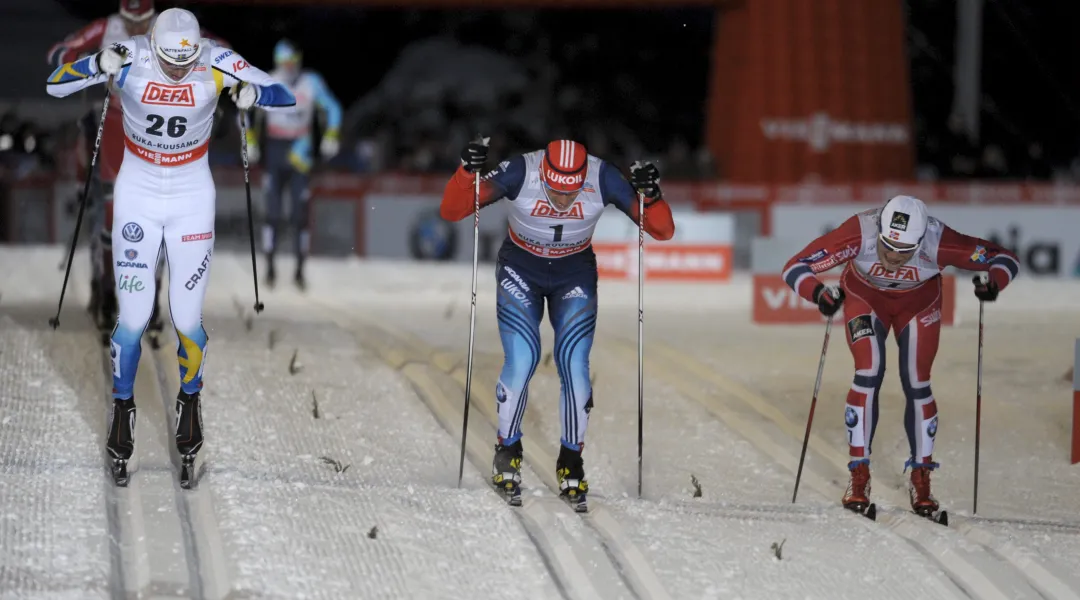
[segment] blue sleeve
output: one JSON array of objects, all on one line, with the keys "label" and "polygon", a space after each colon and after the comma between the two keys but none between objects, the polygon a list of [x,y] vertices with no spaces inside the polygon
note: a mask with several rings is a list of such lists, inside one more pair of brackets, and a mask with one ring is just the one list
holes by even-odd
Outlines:
[{"label": "blue sleeve", "polygon": [[311,77],[314,90],[314,95],[316,103],[325,111],[327,122],[325,127],[329,130],[337,130],[340,128],[342,119],[342,109],[339,102],[330,90],[325,81],[319,74],[310,71],[309,76]]},{"label": "blue sleeve", "polygon": [[634,206],[637,200],[636,193],[631,185],[619,170],[602,160],[600,170],[600,193],[605,205],[612,204],[629,217],[634,220]]},{"label": "blue sleeve", "polygon": [[274,83],[269,85],[258,85],[259,93],[256,104],[261,107],[282,107],[295,106],[296,100],[291,91],[285,85],[278,83]]},{"label": "blue sleeve", "polygon": [[522,188],[525,180],[526,163],[524,156],[518,156],[512,159],[500,163],[498,167],[482,177],[482,181],[486,182],[502,193],[498,195],[512,201],[516,199]]}]

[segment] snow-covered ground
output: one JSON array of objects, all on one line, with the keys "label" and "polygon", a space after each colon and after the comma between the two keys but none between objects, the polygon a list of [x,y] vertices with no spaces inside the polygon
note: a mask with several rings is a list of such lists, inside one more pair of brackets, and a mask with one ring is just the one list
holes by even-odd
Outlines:
[{"label": "snow-covered ground", "polygon": [[[546,360],[534,380],[526,422],[525,506],[509,508],[486,484],[494,438],[494,384],[502,359],[494,315],[493,266],[482,266],[478,301],[476,355],[463,479],[458,480],[469,312],[469,266],[315,259],[309,267],[310,291],[260,289],[267,310],[254,318],[249,256],[216,253],[205,314],[210,341],[204,398],[205,445],[197,489],[182,491],[175,482],[169,419],[177,378],[172,339],[156,352],[146,346],[137,384],[139,463],[128,489],[114,489],[101,464],[108,391],[104,359],[85,315],[87,258],[78,253],[59,330],[46,325],[58,299],[63,248],[0,248],[0,584],[0,598],[668,598],[685,599],[738,598],[1080,598],[1080,467],[1069,466],[1071,383],[1064,380],[1080,328],[1076,282],[1020,280],[987,310],[978,514],[972,516],[977,303],[961,292],[959,326],[945,329],[932,381],[940,412],[934,490],[954,522],[946,529],[905,512],[903,404],[892,351],[875,446],[873,495],[881,510],[876,524],[838,508],[846,482],[843,401],[850,383],[851,360],[840,335],[833,336],[797,503],[791,496],[824,328],[749,325],[750,286],[744,274],[727,286],[649,285],[646,292],[645,406],[642,496],[638,498],[636,284],[602,283],[601,312],[592,358],[595,390],[585,460],[592,490],[590,515],[574,515],[552,492],[559,434],[557,376]],[[543,344],[551,348],[551,327],[543,325]]]}]

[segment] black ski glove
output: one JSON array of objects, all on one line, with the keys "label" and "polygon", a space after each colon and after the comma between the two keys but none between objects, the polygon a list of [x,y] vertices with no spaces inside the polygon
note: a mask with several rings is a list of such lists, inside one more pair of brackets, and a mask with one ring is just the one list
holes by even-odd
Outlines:
[{"label": "black ski glove", "polygon": [[978,274],[973,277],[973,282],[975,286],[974,291],[975,296],[981,301],[992,302],[996,300],[1000,291],[996,282],[991,278],[987,278],[985,282],[982,279],[981,275]]},{"label": "black ski glove", "polygon": [[660,173],[656,166],[650,162],[646,161],[637,161],[630,166],[631,176],[631,183],[637,192],[644,194],[647,206],[658,200],[662,197],[661,191],[659,185]]},{"label": "black ski glove", "polygon": [[476,139],[468,144],[461,154],[462,165],[467,172],[474,173],[483,168],[488,156],[488,146],[490,139],[489,137]]},{"label": "black ski glove", "polygon": [[845,298],[845,294],[843,289],[831,290],[827,290],[825,284],[819,283],[815,288],[812,295],[815,303],[816,301],[819,311],[825,316],[830,317],[840,310]]}]

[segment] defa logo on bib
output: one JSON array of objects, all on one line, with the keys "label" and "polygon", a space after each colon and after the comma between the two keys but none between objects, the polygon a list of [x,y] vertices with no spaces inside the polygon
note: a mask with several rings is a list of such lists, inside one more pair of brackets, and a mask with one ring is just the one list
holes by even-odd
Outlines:
[{"label": "defa logo on bib", "polygon": [[541,200],[537,200],[531,212],[531,216],[535,217],[555,219],[567,219],[584,220],[583,209],[581,203],[575,203],[568,211],[562,212],[557,212],[548,202]]},{"label": "defa logo on bib", "polygon": [[880,263],[874,263],[869,270],[868,276],[897,281],[916,282],[920,281],[917,268],[909,266],[904,266],[896,271],[889,271],[883,267]]},{"label": "defa logo on bib", "polygon": [[162,84],[155,82],[149,82],[142,97],[142,103],[146,104],[191,107],[195,107],[194,90],[194,84],[172,85]]}]

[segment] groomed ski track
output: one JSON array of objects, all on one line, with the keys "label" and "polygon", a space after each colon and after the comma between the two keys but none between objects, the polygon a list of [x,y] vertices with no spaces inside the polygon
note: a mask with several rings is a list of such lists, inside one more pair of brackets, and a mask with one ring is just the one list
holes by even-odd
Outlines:
[{"label": "groomed ski track", "polygon": [[[1063,467],[1043,506],[1020,504],[1002,473],[1000,419],[1014,393],[998,379],[984,387],[983,469],[979,516],[972,516],[963,471],[970,469],[965,413],[945,400],[960,396],[971,383],[967,365],[951,355],[948,340],[969,341],[971,323],[945,333],[934,382],[943,417],[936,494],[951,515],[947,528],[910,514],[903,475],[891,467],[904,452],[894,415],[881,414],[872,495],[879,508],[877,523],[841,510],[838,500],[848,480],[836,406],[850,378],[843,340],[833,340],[797,503],[790,505],[821,328],[794,328],[790,348],[776,343],[772,332],[741,325],[729,314],[695,309],[697,301],[724,306],[729,290],[664,291],[660,286],[646,292],[645,485],[643,499],[636,498],[636,287],[600,286],[601,315],[591,361],[597,393],[585,458],[591,486],[589,514],[578,515],[559,499],[553,466],[558,448],[557,377],[546,356],[534,379],[525,421],[524,506],[508,507],[488,484],[496,419],[493,389],[501,364],[488,269],[482,269],[464,482],[456,486],[463,413],[468,315],[468,267],[312,260],[306,295],[285,286],[261,292],[268,311],[252,317],[249,255],[218,251],[206,306],[210,347],[204,408],[207,443],[199,457],[196,489],[180,489],[171,415],[178,386],[174,339],[168,327],[156,352],[145,341],[137,385],[136,455],[128,488],[115,489],[101,459],[86,472],[101,478],[100,501],[79,504],[88,528],[68,544],[86,566],[29,580],[13,561],[58,552],[52,536],[31,545],[42,514],[21,514],[14,497],[1,495],[0,542],[14,551],[0,561],[0,598],[100,597],[122,598],[407,597],[412,591],[431,598],[500,597],[513,579],[522,598],[989,598],[1080,599],[1080,520],[1061,515],[1077,503],[1062,492],[1080,492],[1080,473]],[[19,276],[54,268],[59,249],[4,250],[16,272],[0,282],[0,361],[19,351],[27,357],[0,382],[59,365],[65,383],[49,394],[78,394],[77,411],[93,429],[90,441],[67,415],[46,422],[53,444],[69,436],[80,457],[104,440],[110,364],[84,314],[85,292],[68,295],[59,333],[42,326],[58,289],[9,292]],[[31,434],[0,426],[0,441],[13,440],[30,449],[0,462],[0,478],[36,476],[35,489],[63,490],[50,474],[68,468]],[[1046,335],[1002,312],[990,314],[988,336],[1011,336],[1018,347]],[[25,429],[40,376],[12,387],[13,424]],[[1018,433],[1059,418],[1037,403],[1026,407],[1031,423],[1007,413]],[[1000,345],[987,346],[987,367],[1002,365]],[[83,363],[92,364],[93,383],[73,378]],[[883,392],[883,407],[895,413],[898,403]],[[91,537],[99,517],[104,538]],[[503,564],[507,573],[482,574]],[[696,498],[689,477],[701,482]]]}]

